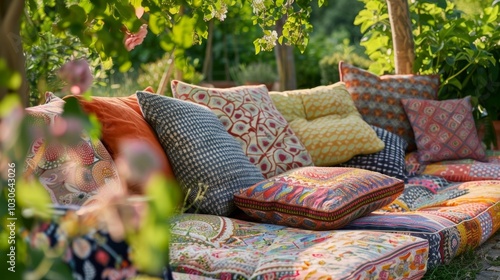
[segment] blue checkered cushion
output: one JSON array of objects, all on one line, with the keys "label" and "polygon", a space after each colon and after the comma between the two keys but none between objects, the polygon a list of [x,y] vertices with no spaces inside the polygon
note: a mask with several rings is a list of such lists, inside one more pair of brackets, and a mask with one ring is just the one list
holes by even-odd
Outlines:
[{"label": "blue checkered cushion", "polygon": [[194,205],[200,212],[217,215],[229,215],[234,208],[233,201],[233,194],[241,189],[246,188],[264,179],[259,170],[251,163],[244,153],[240,145],[226,130],[215,114],[207,108],[193,103],[144,92],[137,92],[138,101],[146,121],[153,127],[172,165],[176,178],[184,191],[189,191],[188,201],[193,202],[200,187],[208,188],[203,199]]},{"label": "blue checkered cushion", "polygon": [[405,162],[405,151],[408,144],[403,138],[384,129],[375,126],[371,126],[375,131],[377,135],[385,144],[385,148],[381,151],[376,153],[364,155],[359,155],[354,157],[350,160],[340,165],[340,166],[358,168],[379,172],[383,174],[401,179],[406,181],[407,177]]}]

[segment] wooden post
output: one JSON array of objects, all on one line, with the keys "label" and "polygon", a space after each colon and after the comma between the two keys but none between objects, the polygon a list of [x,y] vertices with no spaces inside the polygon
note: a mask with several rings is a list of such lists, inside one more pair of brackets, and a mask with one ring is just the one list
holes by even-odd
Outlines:
[{"label": "wooden post", "polygon": [[[297,88],[297,83],[294,57],[293,50],[292,46],[276,44],[275,49],[275,55],[277,63],[278,68],[279,82],[279,91],[289,90],[293,90]],[[283,29],[286,19],[285,16],[276,22],[276,28],[279,37],[282,33]]]},{"label": "wooden post", "polygon": [[15,89],[0,87],[0,101],[9,93],[18,93],[24,107],[29,106],[29,92],[25,69],[25,61],[20,34],[20,22],[24,7],[24,1],[14,0],[2,0],[0,3],[0,42],[2,42],[2,47],[0,47],[0,58],[3,59],[9,69],[20,74],[22,78],[22,83],[20,89]]},{"label": "wooden post", "polygon": [[388,5],[388,9],[392,33],[393,43],[396,74],[413,74],[413,67],[415,56],[411,22],[407,0],[386,0]]}]

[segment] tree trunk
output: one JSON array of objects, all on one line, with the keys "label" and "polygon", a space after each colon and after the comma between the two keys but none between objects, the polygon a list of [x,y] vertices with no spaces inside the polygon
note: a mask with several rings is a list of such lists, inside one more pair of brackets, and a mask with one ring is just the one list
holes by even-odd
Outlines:
[{"label": "tree trunk", "polygon": [[[278,44],[275,48],[275,54],[278,68],[279,80],[279,89],[280,91],[297,89],[297,85],[295,65],[293,50],[293,46],[282,45]],[[279,37],[281,36],[283,28],[286,18],[282,18],[276,22],[276,29]]]},{"label": "tree trunk", "polygon": [[7,88],[0,85],[0,101],[9,93],[18,93],[24,107],[29,106],[29,93],[28,84],[26,79],[25,66],[25,61],[20,34],[20,22],[24,7],[24,1],[14,0],[2,0],[0,3],[0,42],[2,42],[2,46],[0,48],[0,59],[4,60],[11,71],[14,71],[20,74],[22,78],[22,83],[20,88]]},{"label": "tree trunk", "polygon": [[208,26],[208,35],[206,47],[205,52],[205,58],[202,71],[203,76],[205,80],[209,82],[213,80],[213,67],[212,63],[213,47],[214,25],[214,21],[213,19],[209,21]]},{"label": "tree trunk", "polygon": [[413,66],[415,57],[413,36],[408,4],[407,0],[387,0],[389,15],[391,26],[394,51],[396,74],[413,74]]}]

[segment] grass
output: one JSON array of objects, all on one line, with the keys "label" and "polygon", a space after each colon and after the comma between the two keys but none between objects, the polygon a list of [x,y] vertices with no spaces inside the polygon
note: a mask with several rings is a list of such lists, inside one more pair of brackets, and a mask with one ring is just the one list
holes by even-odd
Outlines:
[{"label": "grass", "polygon": [[467,251],[460,255],[456,257],[448,264],[444,265],[440,265],[431,270],[428,271],[422,279],[427,280],[437,280],[452,279],[461,280],[472,279],[476,279],[476,275],[482,270],[483,266],[482,260],[483,256],[477,250],[468,249]]}]

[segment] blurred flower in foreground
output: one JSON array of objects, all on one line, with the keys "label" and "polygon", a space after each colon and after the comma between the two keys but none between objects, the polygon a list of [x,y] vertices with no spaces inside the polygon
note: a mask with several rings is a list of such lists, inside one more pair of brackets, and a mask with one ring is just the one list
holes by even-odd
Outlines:
[{"label": "blurred flower in foreground", "polygon": [[123,27],[122,31],[125,33],[124,44],[127,50],[130,51],[142,43],[147,34],[147,29],[148,25],[147,24],[143,24],[137,33],[133,33],[129,31],[126,27]]},{"label": "blurred flower in foreground", "polygon": [[83,59],[69,61],[59,69],[59,77],[69,84],[63,90],[72,94],[78,95],[83,93],[91,86],[93,78],[90,69],[89,65],[87,61]]},{"label": "blurred flower in foreground", "polygon": [[122,179],[133,184],[145,184],[153,174],[160,172],[161,164],[158,156],[145,141],[129,139],[122,142],[120,146],[121,155],[115,161]]}]

